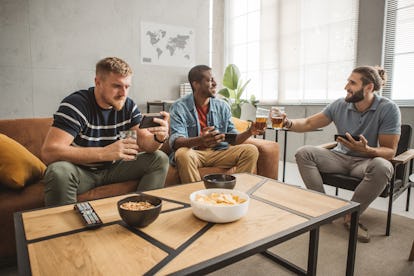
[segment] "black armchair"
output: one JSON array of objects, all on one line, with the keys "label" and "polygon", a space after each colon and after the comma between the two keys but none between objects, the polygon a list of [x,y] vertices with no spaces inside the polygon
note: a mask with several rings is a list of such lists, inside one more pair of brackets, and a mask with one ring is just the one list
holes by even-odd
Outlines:
[{"label": "black armchair", "polygon": [[[401,134],[396,155],[391,161],[394,168],[394,174],[389,184],[385,188],[379,197],[389,197],[386,231],[386,235],[390,236],[390,229],[393,201],[399,197],[406,189],[407,191],[406,211],[408,211],[410,198],[411,184],[408,179],[407,168],[407,164],[410,163],[410,173],[412,172],[414,155],[414,149],[409,149],[411,140],[412,130],[411,126],[405,124],[401,126]],[[331,173],[321,173],[324,184],[336,187],[336,195],[338,195],[338,188],[340,188],[353,191],[358,186],[362,179],[357,178],[347,175]],[[331,143],[322,145],[320,146],[327,148],[332,148],[337,144],[336,143]]]}]

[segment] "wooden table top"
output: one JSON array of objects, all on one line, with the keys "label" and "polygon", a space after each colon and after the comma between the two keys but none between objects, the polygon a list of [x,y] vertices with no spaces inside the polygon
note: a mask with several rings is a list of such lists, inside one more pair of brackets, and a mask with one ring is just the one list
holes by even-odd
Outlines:
[{"label": "wooden table top", "polygon": [[131,273],[131,275],[185,273],[213,265],[247,251],[254,253],[256,248],[276,245],[279,238],[300,231],[322,221],[339,217],[355,207],[354,203],[289,185],[273,180],[250,174],[235,174],[238,180],[235,189],[247,192],[252,197],[247,215],[236,222],[221,224],[208,223],[193,216],[188,196],[194,191],[204,189],[203,182],[181,185],[145,192],[163,198],[162,211],[156,221],[144,228],[133,228],[125,225],[118,214],[116,202],[128,195],[96,200],[90,202],[105,225],[95,230],[86,230],[79,215],[72,209],[74,204],[25,212],[15,214],[16,225],[23,224],[24,238],[17,235],[17,239],[26,245],[24,253],[18,246],[19,260],[19,267],[30,267],[29,271],[34,275],[55,275],[64,272],[69,275],[87,274],[114,275]]}]

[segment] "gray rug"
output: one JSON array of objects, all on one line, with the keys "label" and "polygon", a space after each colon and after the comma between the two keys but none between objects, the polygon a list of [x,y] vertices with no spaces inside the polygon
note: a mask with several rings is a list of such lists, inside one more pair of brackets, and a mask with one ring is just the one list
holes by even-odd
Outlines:
[{"label": "gray rug", "polygon": [[[375,209],[369,209],[361,216],[360,221],[364,223],[368,228],[371,235],[371,242],[366,244],[358,242],[357,247],[355,270],[355,275],[376,275],[387,276],[389,275],[414,276],[414,262],[408,262],[408,257],[414,238],[414,220],[404,217],[396,215],[392,216],[391,236],[387,237],[385,235],[386,213]],[[343,227],[342,220],[338,220],[333,223],[321,227],[319,242],[319,252],[317,270],[317,275],[324,275],[328,276],[337,275],[345,275],[348,238],[348,231]],[[261,255],[258,254],[236,263],[210,274],[215,276],[224,275],[228,276],[233,275],[295,275]],[[304,234],[291,240],[272,248],[272,251],[305,269],[307,265],[307,257],[309,234]]]}]

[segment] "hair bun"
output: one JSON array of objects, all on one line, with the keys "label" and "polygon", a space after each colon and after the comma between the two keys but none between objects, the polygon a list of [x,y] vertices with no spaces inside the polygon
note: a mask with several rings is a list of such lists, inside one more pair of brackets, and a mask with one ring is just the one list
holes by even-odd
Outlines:
[{"label": "hair bun", "polygon": [[382,80],[382,86],[384,86],[387,80],[387,74],[385,70],[381,67],[379,66],[375,66],[375,68],[378,74]]}]

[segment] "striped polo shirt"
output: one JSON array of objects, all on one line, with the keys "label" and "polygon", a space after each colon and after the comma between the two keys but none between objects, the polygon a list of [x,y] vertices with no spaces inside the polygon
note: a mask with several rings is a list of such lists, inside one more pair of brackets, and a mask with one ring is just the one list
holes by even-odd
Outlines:
[{"label": "striped polo shirt", "polygon": [[141,122],[142,115],[133,100],[128,97],[125,102],[124,107],[119,111],[112,109],[104,109],[100,108],[96,101],[94,94],[94,86],[86,90],[82,90],[75,92],[64,98],[54,116],[53,126],[63,130],[71,134],[74,138],[71,146],[88,147],[104,147],[114,142],[119,139],[119,132],[123,130],[127,130]]}]

